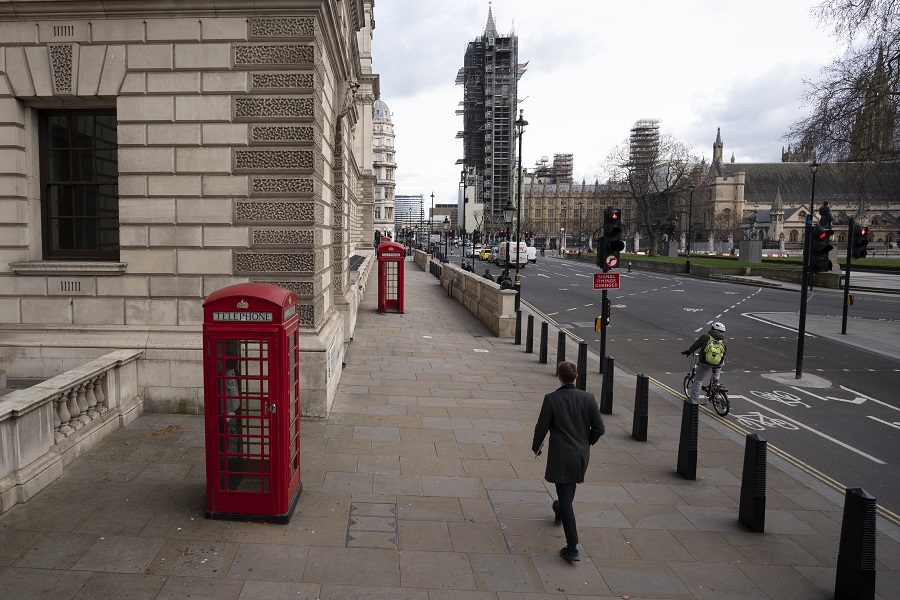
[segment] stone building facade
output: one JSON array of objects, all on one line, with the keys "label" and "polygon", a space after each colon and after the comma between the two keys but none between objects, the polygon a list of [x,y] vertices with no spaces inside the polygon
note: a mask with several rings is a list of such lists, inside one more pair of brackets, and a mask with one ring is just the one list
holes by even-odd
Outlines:
[{"label": "stone building facade", "polygon": [[201,305],[210,292],[232,284],[251,281],[275,283],[298,293],[301,326],[303,411],[307,417],[326,417],[340,376],[343,354],[355,323],[359,289],[351,264],[371,251],[374,178],[371,163],[371,111],[378,92],[376,75],[371,74],[372,1],[260,0],[251,3],[149,0],[100,2],[34,0],[26,3],[0,0],[0,368],[19,377],[50,377],[117,348],[144,349],[138,372],[140,392],[149,411],[202,411]]},{"label": "stone building facade", "polygon": [[395,138],[390,110],[386,103],[379,99],[374,102],[374,131],[372,141],[375,178],[375,228],[381,235],[395,239],[395,177],[396,163],[394,142]]}]

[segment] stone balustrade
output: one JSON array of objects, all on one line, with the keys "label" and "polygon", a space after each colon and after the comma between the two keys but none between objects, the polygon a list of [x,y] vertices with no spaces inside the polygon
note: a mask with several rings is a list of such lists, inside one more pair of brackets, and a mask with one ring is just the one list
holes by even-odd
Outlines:
[{"label": "stone balustrade", "polygon": [[142,413],[142,401],[137,389],[137,361],[143,353],[138,350],[117,350],[29,388],[15,391],[0,398],[0,514],[20,502],[24,502],[61,475],[65,467],[117,428],[125,425]]},{"label": "stone balustrade", "polygon": [[443,288],[448,289],[448,293],[481,321],[487,325],[495,335],[501,338],[509,338],[515,336],[515,290],[501,290],[499,284],[488,280],[475,273],[464,270],[457,264],[443,262],[440,281]]}]

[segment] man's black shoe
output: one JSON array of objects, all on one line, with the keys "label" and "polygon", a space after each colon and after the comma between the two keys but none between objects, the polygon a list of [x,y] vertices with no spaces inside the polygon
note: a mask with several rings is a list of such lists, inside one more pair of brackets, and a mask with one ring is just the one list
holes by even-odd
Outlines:
[{"label": "man's black shoe", "polygon": [[575,562],[580,561],[579,551],[575,550],[570,550],[567,545],[561,549],[560,554],[561,557],[570,562]]},{"label": "man's black shoe", "polygon": [[552,508],[554,513],[554,524],[558,526],[562,524],[561,518],[559,514],[559,501],[555,500],[552,504]]}]

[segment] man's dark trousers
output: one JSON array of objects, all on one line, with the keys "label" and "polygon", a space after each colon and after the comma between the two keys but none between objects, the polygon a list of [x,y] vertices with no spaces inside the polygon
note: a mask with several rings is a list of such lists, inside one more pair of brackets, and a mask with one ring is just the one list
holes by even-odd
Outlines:
[{"label": "man's dark trousers", "polygon": [[570,550],[577,550],[578,540],[576,521],[573,506],[577,483],[572,482],[570,483],[555,483],[559,503],[558,507],[559,515],[564,529],[567,545]]}]

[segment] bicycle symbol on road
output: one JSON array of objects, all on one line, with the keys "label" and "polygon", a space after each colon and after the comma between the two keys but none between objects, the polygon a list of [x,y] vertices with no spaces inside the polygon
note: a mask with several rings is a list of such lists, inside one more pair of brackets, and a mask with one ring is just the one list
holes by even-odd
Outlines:
[{"label": "bicycle symbol on road", "polygon": [[735,415],[736,421],[745,428],[757,431],[762,431],[768,428],[779,427],[788,430],[799,430],[798,426],[786,420],[769,417],[759,412],[752,412],[745,415]]},{"label": "bicycle symbol on road", "polygon": [[752,391],[750,393],[755,396],[765,400],[769,400],[779,402],[791,406],[801,406],[807,408],[811,408],[811,406],[801,401],[799,396],[780,390],[776,390],[772,392]]},{"label": "bicycle symbol on road", "polygon": [[685,311],[690,312],[699,312],[703,310],[702,308],[684,308]]}]

